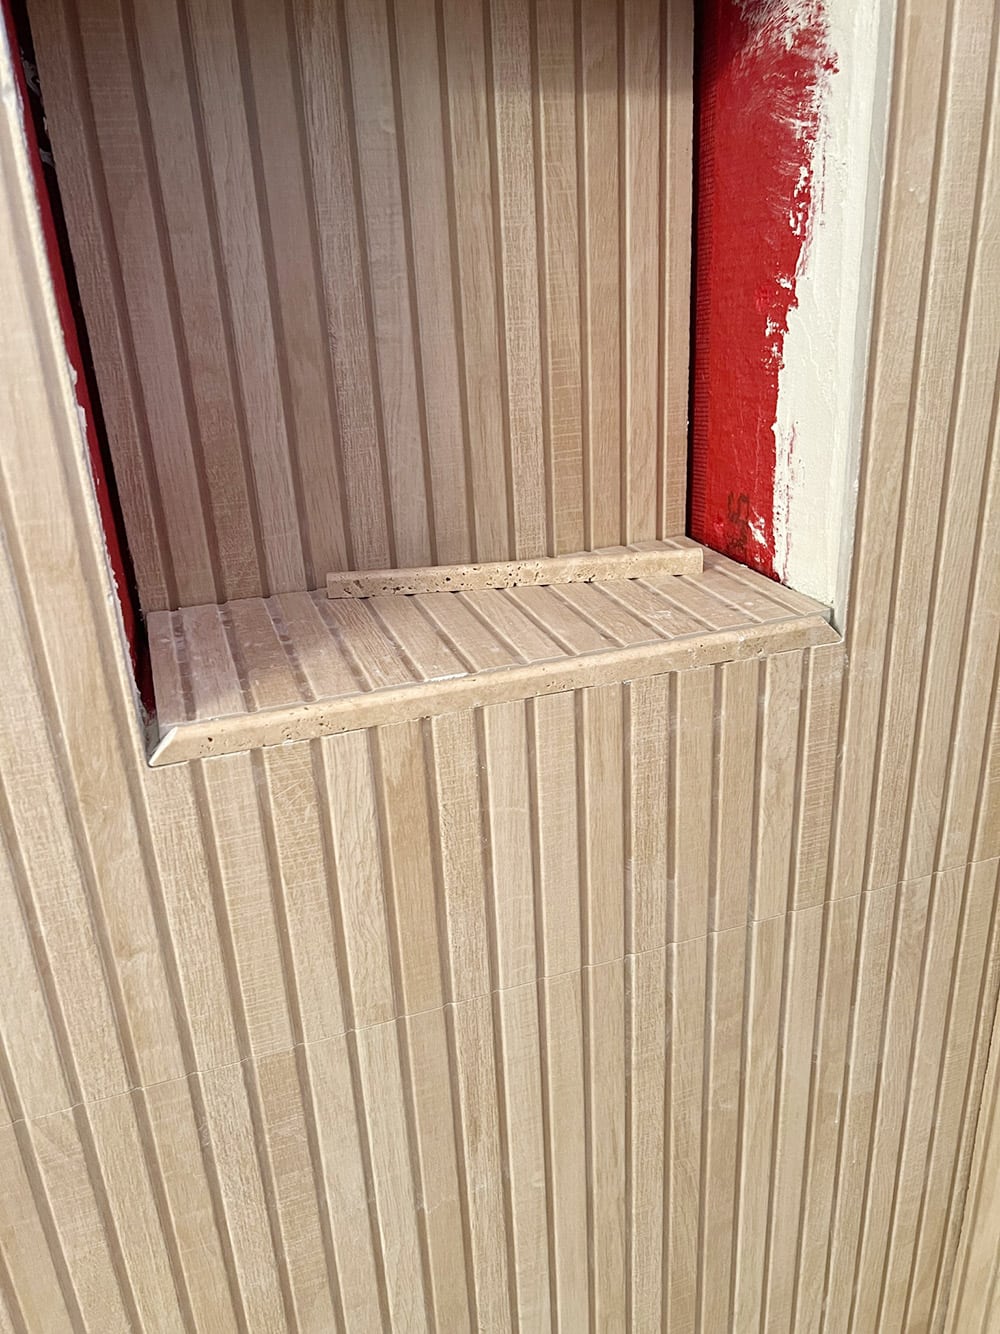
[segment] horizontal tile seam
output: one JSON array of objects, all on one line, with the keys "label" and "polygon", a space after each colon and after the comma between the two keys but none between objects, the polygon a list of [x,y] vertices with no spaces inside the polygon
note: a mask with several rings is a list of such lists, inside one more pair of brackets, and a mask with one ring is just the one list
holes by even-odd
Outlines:
[{"label": "horizontal tile seam", "polygon": [[462,999],[423,1009],[403,1012],[376,1023],[355,1026],[327,1036],[253,1053],[236,1061],[213,1064],[164,1079],[138,1084],[110,1093],[82,1100],[33,1116],[20,1116],[4,1123],[0,1128],[38,1124],[53,1117],[98,1106],[108,1102],[233,1069],[257,1065],[263,1061],[317,1049],[330,1043],[355,1037],[401,1022],[455,1010],[485,999],[489,999],[544,982],[555,982],[599,969],[618,966],[679,945],[690,945],[773,921],[823,909],[829,904],[843,904],[871,895],[902,889],[942,874],[971,871],[977,867],[1000,863],[1000,857],[990,857],[936,870],[924,875],[813,904],[802,905],[767,917],[748,918],[744,924],[711,930],[643,950],[628,952],[612,958],[555,973],[541,973],[525,981],[476,992]]}]

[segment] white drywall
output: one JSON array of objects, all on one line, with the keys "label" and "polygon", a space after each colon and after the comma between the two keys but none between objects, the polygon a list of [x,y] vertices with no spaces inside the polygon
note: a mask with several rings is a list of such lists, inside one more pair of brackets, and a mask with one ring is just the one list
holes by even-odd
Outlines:
[{"label": "white drywall", "polygon": [[776,436],[775,509],[775,569],[785,583],[834,606],[836,624],[842,624],[849,575],[863,410],[865,369],[871,320],[872,279],[879,218],[895,0],[823,0],[836,67],[824,86],[820,130],[813,149],[813,209],[795,284],[797,305],[791,310],[780,372]]}]

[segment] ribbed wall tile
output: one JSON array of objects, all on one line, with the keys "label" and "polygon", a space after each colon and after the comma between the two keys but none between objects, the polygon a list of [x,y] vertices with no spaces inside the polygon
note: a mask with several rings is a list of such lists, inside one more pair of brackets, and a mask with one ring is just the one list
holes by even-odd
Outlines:
[{"label": "ribbed wall tile", "polygon": [[563,0],[433,4],[428,0],[227,4],[211,0],[175,6],[32,0],[31,20],[88,327],[144,608],[157,610],[320,587],[329,571],[557,554],[681,533],[685,514],[692,126],[693,14],[632,0],[619,13]]},{"label": "ribbed wall tile", "polygon": [[961,1105],[982,1076],[999,980],[995,963],[998,868],[996,862],[772,918],[486,995],[9,1127],[0,1242],[12,1291],[37,1304],[30,1258],[21,1251],[33,1214],[29,1181],[41,1187],[43,1253],[56,1246],[50,1327],[60,1328],[58,1293],[79,1304],[89,1328],[193,1319],[199,1327],[302,1327],[472,1328],[494,1319],[572,1329],[592,1318],[599,1327],[732,1329],[763,1321],[768,1329],[814,1328],[824,1307],[828,1328],[920,1328],[941,1318],[948,1289],[940,1274],[954,1252],[953,1191],[971,1147]]},{"label": "ribbed wall tile", "polygon": [[977,1137],[966,1219],[954,1271],[954,1283],[951,1289],[947,1329],[957,1334],[967,1330],[980,1334],[988,1334],[1000,1317],[1000,1254],[996,1245],[996,1234],[1000,1218],[1000,1087],[998,1047],[994,1042],[987,1069],[981,1116],[981,1127]]},{"label": "ribbed wall tile", "polygon": [[[992,129],[977,191],[971,146],[991,122],[984,0],[943,9],[902,3],[847,653],[828,645],[151,770],[130,687],[11,100],[0,126],[0,300],[15,335],[0,347],[0,521],[3,961],[11,995],[0,1016],[0,1320],[19,1330],[499,1328],[654,1328],[937,1329],[953,1296],[952,1328],[989,1329],[995,1294],[995,1070],[987,1065],[997,997],[997,631],[992,551],[997,458],[990,431]],[[292,34],[262,5],[236,15],[194,3],[183,14],[117,11],[109,23],[46,4],[53,27],[87,21],[67,47],[73,88],[97,65],[197,83],[203,122],[168,137],[131,114],[132,82],[93,77],[104,128],[81,122],[91,155],[63,160],[68,192],[105,217],[93,166],[120,124],[119,169],[136,183],[132,210],[113,209],[124,264],[161,249],[154,210],[189,203],[148,197],[149,155],[212,178],[227,266],[244,262],[275,264],[284,265],[282,318],[319,321],[309,219],[293,199],[278,243],[238,210],[254,174],[301,182],[302,162],[278,160],[283,126],[304,116],[308,137],[334,144],[347,102],[298,104],[289,65],[262,96],[266,50],[291,51]],[[314,16],[316,61],[336,60],[352,100],[360,74],[385,87],[384,39],[396,44],[400,99],[421,99],[401,53],[428,33],[401,5],[373,31],[356,5]],[[117,429],[127,429],[140,379],[156,377],[156,439],[182,408],[177,346],[156,319],[140,339],[115,322],[99,326],[118,384]],[[565,71],[545,66],[542,150],[581,158],[596,208],[619,198],[604,148],[618,137],[617,101],[592,100],[579,142],[558,119]],[[488,110],[481,8],[448,4],[432,56],[446,64],[455,115]],[[243,323],[230,363],[262,395],[256,431],[298,375],[342,386],[349,367],[308,361],[274,369],[258,327]],[[496,301],[470,301],[476,246],[494,244],[479,195],[464,188],[463,296],[485,345],[495,320],[534,308],[531,279]],[[212,111],[251,90],[258,118],[254,152],[220,158]],[[581,77],[593,89],[614,69],[606,6],[588,6]],[[148,522],[156,558],[205,511],[181,489]],[[523,10],[498,7],[488,35],[495,59],[523,59]],[[621,400],[613,358],[591,382],[589,438]],[[232,394],[223,381],[205,463],[226,472]],[[372,200],[369,162],[325,208],[357,228],[352,192]],[[212,595],[223,568],[196,530],[184,552]],[[328,226],[321,266],[358,263],[358,237]],[[505,141],[496,169],[516,174],[511,107],[476,131]],[[230,317],[192,286],[172,319],[219,321]],[[566,10],[538,3],[538,47],[566,38]],[[278,475],[259,532],[280,532],[288,480]],[[553,520],[562,534],[611,520],[567,505]],[[548,264],[537,288],[572,306],[567,276]],[[332,655],[312,667],[332,690],[354,666]],[[736,612],[705,588],[699,614],[719,625]],[[151,496],[152,454],[133,461],[135,494]],[[331,439],[289,411],[304,449]],[[581,321],[580,368],[593,364],[593,324]],[[632,41],[624,60],[641,84],[651,69]],[[575,611],[551,632],[584,635],[593,624]],[[506,255],[522,220],[509,210],[499,221]],[[939,79],[962,91],[935,120]],[[239,680],[243,699],[289,681]],[[407,394],[406,352],[384,371]],[[971,296],[956,328],[950,304],[956,284]],[[649,228],[648,198],[630,224],[637,244]],[[604,501],[599,459],[589,458],[591,497]],[[435,255],[419,280],[432,286],[450,256]],[[578,240],[597,259],[609,239],[592,231]],[[356,315],[365,322],[391,295],[381,289]],[[485,631],[475,643],[484,663],[500,641]],[[461,163],[466,185],[484,174],[476,158]],[[432,144],[428,171],[454,175]],[[359,381],[355,445],[367,430]],[[622,608],[641,625],[642,593]]]},{"label": "ribbed wall tile", "polygon": [[1000,200],[995,124],[997,7],[989,0],[964,0],[949,8],[901,0],[896,18],[896,56],[869,369],[868,402],[846,634],[848,657],[841,736],[842,764],[834,822],[832,893],[847,894],[983,859],[996,836],[995,808],[984,841],[978,815],[985,776],[995,766],[995,734],[987,741],[994,702],[1000,619],[997,614],[996,495],[1000,454],[996,449],[997,301],[997,210]]}]

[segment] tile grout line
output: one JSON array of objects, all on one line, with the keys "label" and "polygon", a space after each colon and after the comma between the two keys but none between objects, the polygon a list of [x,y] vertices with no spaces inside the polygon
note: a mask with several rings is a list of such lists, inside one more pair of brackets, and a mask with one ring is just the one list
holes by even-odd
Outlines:
[{"label": "tile grout line", "polygon": [[98,1097],[88,1098],[35,1115],[20,1116],[2,1124],[11,1126],[36,1125],[48,1119],[113,1100],[188,1081],[233,1068],[259,1064],[261,1060],[316,1050],[336,1041],[347,1040],[385,1026],[433,1014],[453,1012],[475,1002],[493,998],[506,992],[583,975],[597,968],[625,966],[634,960],[659,953],[680,945],[695,945],[718,936],[741,932],[770,921],[791,919],[795,915],[896,890],[942,875],[969,871],[976,867],[997,863],[1000,867],[1000,856],[968,862],[956,867],[939,868],[925,875],[872,889],[863,889],[851,895],[800,906],[763,918],[747,918],[745,924],[710,930],[682,940],[668,941],[644,950],[626,952],[620,957],[551,973],[540,973],[528,981],[495,987],[421,1010],[406,1011],[372,1024],[355,1025],[328,1036],[255,1052],[236,1061],[202,1066],[167,1079],[135,1084]]}]

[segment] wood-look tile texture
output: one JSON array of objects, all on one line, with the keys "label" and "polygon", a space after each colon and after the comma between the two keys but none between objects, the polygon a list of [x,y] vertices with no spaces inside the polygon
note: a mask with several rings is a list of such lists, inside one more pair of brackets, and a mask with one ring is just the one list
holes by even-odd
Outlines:
[{"label": "wood-look tile texture", "polygon": [[960,1247],[956,1263],[949,1307],[947,1328],[951,1334],[989,1334],[1000,1326],[1000,1160],[1000,1048],[994,1035],[983,1093]]},{"label": "wood-look tile texture", "polygon": [[165,609],[320,587],[329,571],[535,557],[680,534],[685,524],[692,124],[692,5],[629,0],[619,5],[558,0],[238,0],[32,0],[30,8],[46,109],[143,607]]},{"label": "wood-look tile texture", "polygon": [[[591,687],[154,769],[147,764],[39,232],[5,47],[0,70],[0,531],[0,1176],[0,1327],[21,1331],[510,1329],[867,1331],[939,1330],[952,1299],[956,1332],[995,1324],[995,1062],[983,1095],[997,997],[1000,830],[996,393],[997,288],[991,4],[901,2],[846,664],[837,644]],[[178,21],[187,58],[203,60],[210,22],[234,63],[199,65],[206,135],[226,125],[231,84],[253,83],[288,33],[279,6],[252,11],[277,29],[226,47],[230,12],[190,2]],[[300,172],[285,135],[260,122],[250,160],[202,151],[143,122],[148,147],[187,170],[216,172],[230,202],[244,198],[241,173]],[[442,2],[440,44],[467,123],[490,142],[489,99],[472,60],[483,11]],[[101,32],[103,71],[92,96],[133,98],[139,20],[130,8],[119,59],[120,10]],[[149,174],[127,137],[134,120],[107,112],[136,191],[117,227],[146,226]],[[569,614],[552,627],[576,654],[593,651],[596,626]],[[237,682],[258,708],[284,689],[277,652],[267,675]],[[170,355],[173,325],[154,319],[134,346],[149,360]],[[598,99],[603,139],[588,140],[596,164],[619,131],[612,98]],[[261,214],[235,208],[225,245],[251,245]],[[447,669],[444,640],[423,635],[411,650],[429,672]],[[589,43],[577,65],[593,95],[610,77]],[[396,6],[395,41],[421,37],[420,6]],[[339,660],[317,654],[310,689],[336,691]],[[69,189],[98,190],[90,156],[68,162]],[[538,1],[538,33],[562,45],[561,11]],[[303,58],[328,63],[331,35],[317,28]],[[491,49],[518,47],[491,5]],[[143,47],[143,66],[188,74],[165,54]],[[124,342],[116,373],[137,384],[136,358]],[[323,134],[334,144],[341,112],[324,106]],[[585,4],[579,12],[599,27],[614,7]],[[262,375],[270,374],[265,342],[247,338]],[[189,208],[195,191],[163,197],[157,208]],[[51,15],[77,28],[86,16],[66,6]],[[349,229],[329,228],[323,244],[351,244]],[[462,315],[487,320],[498,306],[479,302]],[[252,600],[243,630],[266,628]],[[274,94],[268,116],[299,112]],[[498,654],[483,641],[480,671]]]},{"label": "wood-look tile texture", "polygon": [[[501,704],[589,686],[639,680],[672,671],[756,658],[838,641],[821,605],[708,551],[703,574],[548,587],[527,587],[330,600],[323,592],[300,593],[150,614],[149,625],[158,732],[152,763],[175,762],[441,714],[463,708]],[[678,538],[700,556],[697,545]]]},{"label": "wood-look tile texture", "polygon": [[837,796],[831,886],[837,895],[1000,854],[1000,696],[997,691],[1000,612],[1000,455],[996,406],[1000,350],[1000,160],[997,39],[1000,8],[993,0],[959,0],[953,7],[901,0],[896,21],[896,55],[871,342],[868,393],[846,638],[852,669],[846,678],[841,736],[843,762]]}]

